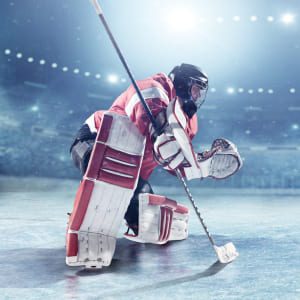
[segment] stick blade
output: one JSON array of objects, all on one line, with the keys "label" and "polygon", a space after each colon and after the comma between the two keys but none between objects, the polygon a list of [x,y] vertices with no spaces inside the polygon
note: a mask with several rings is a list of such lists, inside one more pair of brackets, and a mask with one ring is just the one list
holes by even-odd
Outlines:
[{"label": "stick blade", "polygon": [[237,258],[239,254],[236,249],[233,243],[231,242],[229,243],[228,243],[223,246],[214,246],[214,248],[217,254],[219,261],[224,264],[232,262],[233,260]]}]

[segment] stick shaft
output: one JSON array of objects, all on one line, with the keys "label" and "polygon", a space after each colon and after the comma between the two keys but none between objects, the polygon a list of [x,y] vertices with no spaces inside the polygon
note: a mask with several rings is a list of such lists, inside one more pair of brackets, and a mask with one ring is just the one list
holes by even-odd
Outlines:
[{"label": "stick shaft", "polygon": [[213,238],[209,232],[205,223],[204,222],[203,218],[202,218],[199,210],[188,187],[183,177],[178,169],[175,170],[177,178],[180,180],[189,199],[192,204],[193,207],[199,220],[200,220],[202,226],[211,244],[214,246],[216,245]]},{"label": "stick shaft", "polygon": [[[155,131],[159,136],[160,133],[158,127],[149,107],[142,94],[132,73],[130,70],[128,65],[110,29],[103,14],[103,12],[97,0],[94,0],[95,7],[99,17],[111,41],[123,65],[129,77],[143,106],[147,115],[151,122],[153,127],[154,127]],[[97,7],[96,5],[95,3],[97,3]]]}]

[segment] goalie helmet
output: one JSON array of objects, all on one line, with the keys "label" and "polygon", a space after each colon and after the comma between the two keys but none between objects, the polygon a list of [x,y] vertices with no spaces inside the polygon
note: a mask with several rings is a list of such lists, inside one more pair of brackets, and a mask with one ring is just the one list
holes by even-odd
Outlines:
[{"label": "goalie helmet", "polygon": [[[206,95],[208,87],[208,77],[199,67],[189,64],[183,63],[179,66],[174,67],[169,76],[173,82],[176,92],[177,96],[182,99],[182,109],[188,116],[190,118],[195,114],[198,108],[202,105],[205,100]],[[196,88],[195,94],[192,89]]]}]

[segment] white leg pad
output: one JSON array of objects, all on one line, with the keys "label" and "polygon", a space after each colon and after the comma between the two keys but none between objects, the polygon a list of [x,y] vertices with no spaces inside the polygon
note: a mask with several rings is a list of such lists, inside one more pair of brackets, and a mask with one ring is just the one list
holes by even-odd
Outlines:
[{"label": "white leg pad", "polygon": [[118,115],[113,113],[109,113],[104,115],[101,126],[98,132],[95,144],[87,170],[77,192],[73,209],[68,226],[66,241],[66,264],[72,266],[84,266],[87,268],[100,268],[103,266],[109,266],[115,251],[117,234],[137,184],[145,143],[145,138],[140,134],[135,126],[127,117]]},{"label": "white leg pad", "polygon": [[79,250],[78,261],[85,262],[86,267],[93,267],[98,268],[102,266],[109,266],[110,263],[115,250],[116,242],[116,238],[96,233],[80,232],[78,236],[79,241]]},{"label": "white leg pad", "polygon": [[139,197],[139,222],[138,235],[134,235],[127,233],[123,234],[127,239],[138,242],[143,243],[164,244],[171,240],[180,240],[188,238],[188,215],[189,217],[188,209],[182,205],[180,205],[175,201],[162,196],[150,194],[141,194]]},{"label": "white leg pad", "polygon": [[171,231],[169,239],[170,241],[175,240],[182,240],[187,238],[188,236],[188,222],[189,214],[187,213],[180,213],[174,212],[173,217]]}]

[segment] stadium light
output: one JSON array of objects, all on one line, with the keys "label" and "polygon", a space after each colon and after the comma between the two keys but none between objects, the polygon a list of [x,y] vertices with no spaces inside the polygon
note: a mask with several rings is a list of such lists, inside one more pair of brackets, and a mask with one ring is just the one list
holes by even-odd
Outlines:
[{"label": "stadium light", "polygon": [[117,75],[113,74],[110,74],[110,76],[109,74],[107,78],[108,82],[109,82],[113,84],[117,83],[119,79]]},{"label": "stadium light", "polygon": [[282,15],[281,20],[282,22],[288,25],[289,24],[293,23],[295,18],[295,16],[294,15],[290,13],[285,13],[287,14]]},{"label": "stadium light", "polygon": [[227,89],[227,93],[230,94],[234,94],[235,93],[235,89],[232,87],[228,87]]},{"label": "stadium light", "polygon": [[10,55],[11,54],[11,50],[9,49],[5,49],[4,53],[6,54],[4,55]]},{"label": "stadium light", "polygon": [[29,109],[33,112],[38,112],[39,111],[39,107],[36,105],[34,105]]}]

